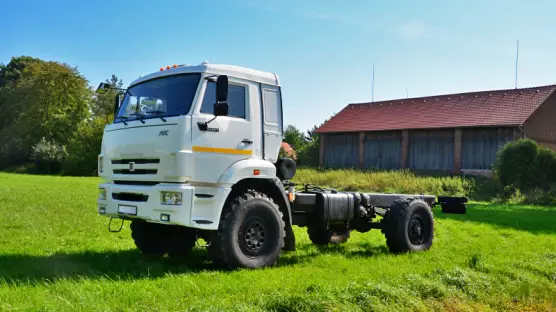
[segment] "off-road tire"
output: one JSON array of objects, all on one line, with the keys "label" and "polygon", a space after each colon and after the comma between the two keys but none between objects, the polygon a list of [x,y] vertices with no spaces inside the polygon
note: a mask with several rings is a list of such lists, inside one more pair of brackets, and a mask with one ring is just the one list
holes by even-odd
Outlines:
[{"label": "off-road tire", "polygon": [[278,206],[269,196],[256,191],[250,190],[231,200],[222,213],[218,230],[214,233],[208,251],[209,259],[216,265],[231,270],[239,268],[260,268],[274,266],[281,253],[285,240],[285,223],[283,219],[283,215]]},{"label": "off-road tire", "polygon": [[167,254],[171,257],[184,257],[188,255],[195,245],[196,239],[196,234],[195,229],[174,225],[169,225],[153,223],[136,219],[131,221],[131,234],[137,248],[143,253],[148,255],[161,256]]},{"label": "off-road tire", "polygon": [[416,199],[400,198],[395,200],[382,220],[383,226],[383,230],[389,250],[394,253],[402,253],[428,250],[432,245],[434,234],[434,219],[430,208],[422,199]]},{"label": "off-road tire", "polygon": [[311,225],[313,224],[307,226],[307,231],[309,238],[314,245],[323,246],[330,244],[341,244],[347,242],[350,236],[350,230],[345,230],[347,231],[337,233],[332,231],[328,229],[323,225]]}]

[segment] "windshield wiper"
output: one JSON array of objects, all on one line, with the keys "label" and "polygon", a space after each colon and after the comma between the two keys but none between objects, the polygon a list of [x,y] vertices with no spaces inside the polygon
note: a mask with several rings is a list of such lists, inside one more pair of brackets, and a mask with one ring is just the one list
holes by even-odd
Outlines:
[{"label": "windshield wiper", "polygon": [[142,121],[140,122],[144,124],[145,122],[142,117],[143,115],[144,117],[144,114],[139,112],[134,112],[136,113],[131,113],[130,116],[137,116],[135,115],[141,116],[138,120]]},{"label": "windshield wiper", "polygon": [[119,116],[121,117],[117,117],[115,118],[122,119],[122,122],[125,123],[123,124],[127,126],[127,124],[125,120],[129,118],[126,116]]},{"label": "windshield wiper", "polygon": [[[150,114],[156,114],[158,115],[166,113],[166,111],[160,110],[155,110],[153,111],[148,111],[145,113]],[[165,119],[161,116],[158,117],[164,122],[166,122],[166,119]]]}]

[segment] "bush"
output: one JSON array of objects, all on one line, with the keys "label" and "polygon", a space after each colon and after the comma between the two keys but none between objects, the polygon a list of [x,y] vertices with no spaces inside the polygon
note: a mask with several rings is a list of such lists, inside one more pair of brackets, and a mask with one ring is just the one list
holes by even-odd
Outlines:
[{"label": "bush", "polygon": [[11,166],[15,166],[23,164],[29,160],[29,149],[25,147],[23,141],[18,137],[8,133],[3,132],[0,135],[4,140],[0,143],[0,168],[4,169]]},{"label": "bush", "polygon": [[497,158],[494,165],[494,170],[497,177],[503,186],[513,186],[519,189],[529,189],[536,185],[536,172],[535,168],[538,150],[538,145],[534,141],[527,139],[519,139],[521,140],[509,142],[499,150],[497,154]]},{"label": "bush", "polygon": [[47,141],[44,137],[37,144],[33,146],[31,154],[31,159],[35,162],[36,168],[39,171],[37,172],[49,174],[60,172],[61,166],[67,155],[65,146],[60,145],[54,141]]},{"label": "bush", "polygon": [[539,147],[537,156],[536,160],[535,173],[537,181],[537,187],[547,190],[551,188],[556,182],[556,153],[549,149],[543,147]]},{"label": "bush", "polygon": [[313,141],[308,143],[300,149],[298,156],[298,160],[297,162],[299,166],[310,167],[315,167],[319,165],[319,150],[320,146],[317,141]]},{"label": "bush", "polygon": [[85,176],[97,175],[98,163],[98,156],[101,151],[102,138],[105,126],[110,122],[110,117],[96,117],[91,120],[84,121],[79,125],[77,130],[74,135],[70,140],[67,147],[68,153],[68,157],[63,169],[64,175]]},{"label": "bush", "polygon": [[528,139],[522,139],[517,141],[508,143],[498,153],[494,169],[495,174],[503,189],[498,200],[514,203],[529,204],[549,204],[554,202],[556,197],[556,153],[550,149],[537,145],[537,143]]}]

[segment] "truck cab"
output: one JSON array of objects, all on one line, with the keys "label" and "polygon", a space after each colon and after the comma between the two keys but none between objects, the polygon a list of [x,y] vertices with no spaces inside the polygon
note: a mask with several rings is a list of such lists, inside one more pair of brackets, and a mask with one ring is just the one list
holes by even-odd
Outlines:
[{"label": "truck cab", "polygon": [[[244,179],[275,179],[277,161],[283,134],[282,103],[280,83],[276,74],[227,65],[214,65],[204,62],[196,66],[169,66],[156,72],[133,81],[120,97],[113,123],[106,126],[103,137],[101,153],[98,157],[98,171],[104,182],[99,186],[98,213],[107,217],[140,219],[151,222],[168,224],[208,230],[217,230],[222,208],[234,185]],[[217,103],[219,77],[226,77],[221,82],[227,106],[224,112],[214,112],[219,109]]]}]

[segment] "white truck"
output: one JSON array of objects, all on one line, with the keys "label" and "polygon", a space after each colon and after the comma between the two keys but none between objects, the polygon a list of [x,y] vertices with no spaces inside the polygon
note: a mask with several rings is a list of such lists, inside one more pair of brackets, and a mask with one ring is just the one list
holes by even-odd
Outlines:
[{"label": "white truck", "polygon": [[[130,220],[131,236],[141,253],[185,257],[200,238],[205,241],[209,258],[213,263],[228,268],[260,268],[274,265],[282,251],[295,251],[295,236],[291,226],[306,227],[313,244],[344,243],[349,237],[350,231],[366,232],[372,229],[381,229],[392,253],[428,250],[433,240],[433,206],[440,204],[445,213],[465,213],[467,199],[463,197],[438,197],[434,195],[368,194],[332,190],[306,184],[299,189],[291,182],[297,167],[291,159],[278,157],[283,135],[282,99],[280,82],[276,74],[227,65],[215,65],[204,62],[195,66],[168,66],[134,81],[124,90],[120,90],[115,100],[115,119],[104,130],[101,152],[98,158],[98,172],[103,181],[99,186],[98,214],[113,219]],[[102,93],[112,87],[102,82],[96,92]]]}]

